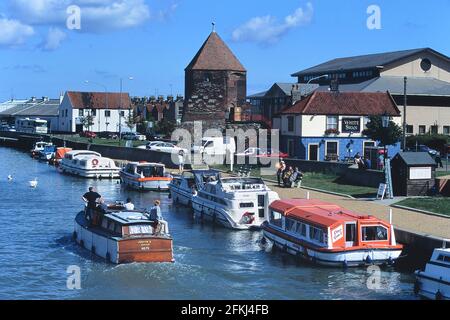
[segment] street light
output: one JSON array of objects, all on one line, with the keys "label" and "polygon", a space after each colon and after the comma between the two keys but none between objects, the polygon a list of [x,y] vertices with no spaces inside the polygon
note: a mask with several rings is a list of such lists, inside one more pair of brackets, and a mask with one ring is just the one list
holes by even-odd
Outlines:
[{"label": "street light", "polygon": [[311,78],[306,84],[307,85],[309,85],[312,81],[327,77],[328,77],[328,74],[325,74],[323,75]]},{"label": "street light", "polygon": [[[119,145],[120,147],[122,136],[122,124],[121,126],[122,118],[121,113],[122,105],[122,101],[123,83],[123,78],[120,78],[120,90],[119,114]],[[131,81],[135,79],[131,76],[130,75],[127,79]]]},{"label": "street light", "polygon": [[[107,110],[109,109],[108,106],[108,90],[106,86],[100,83],[94,82],[87,80],[85,80],[85,84],[87,84],[91,83],[98,86],[102,87],[105,91],[105,106]],[[98,115],[98,128],[99,132],[101,132],[100,115],[100,111]],[[106,115],[105,116],[106,118]]]}]

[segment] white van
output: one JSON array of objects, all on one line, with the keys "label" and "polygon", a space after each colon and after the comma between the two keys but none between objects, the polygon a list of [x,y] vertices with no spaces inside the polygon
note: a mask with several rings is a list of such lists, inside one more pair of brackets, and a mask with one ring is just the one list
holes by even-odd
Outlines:
[{"label": "white van", "polygon": [[229,137],[203,137],[202,139],[201,146],[193,146],[192,151],[195,153],[200,153],[204,155],[213,156],[226,156],[227,152],[232,153],[236,153],[236,144],[234,139]]}]

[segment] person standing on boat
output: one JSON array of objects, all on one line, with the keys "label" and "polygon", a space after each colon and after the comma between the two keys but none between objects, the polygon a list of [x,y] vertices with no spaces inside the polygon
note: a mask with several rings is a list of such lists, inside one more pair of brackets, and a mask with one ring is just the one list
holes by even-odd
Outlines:
[{"label": "person standing on boat", "polygon": [[98,193],[97,193],[93,187],[90,187],[88,192],[83,195],[82,198],[85,203],[87,203],[86,214],[86,216],[91,222],[93,219],[95,211],[97,209],[98,201],[103,197]]},{"label": "person standing on boat", "polygon": [[[154,234],[160,234],[162,230],[167,230],[167,224],[163,219],[161,211],[160,204],[161,203],[159,200],[155,200],[154,205],[150,210],[149,220],[154,221],[153,227],[154,229]],[[161,227],[164,225],[164,228]]]}]

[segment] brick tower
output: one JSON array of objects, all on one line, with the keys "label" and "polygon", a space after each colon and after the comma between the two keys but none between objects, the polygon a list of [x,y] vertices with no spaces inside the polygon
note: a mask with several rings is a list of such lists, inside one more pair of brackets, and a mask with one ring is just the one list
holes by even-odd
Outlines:
[{"label": "brick tower", "polygon": [[229,48],[214,30],[213,30],[191,62],[185,70],[185,102],[183,118],[183,122],[187,124],[194,121],[202,121],[204,129],[211,128],[224,128],[226,121],[234,119],[234,111],[245,104],[246,100],[246,70]]}]

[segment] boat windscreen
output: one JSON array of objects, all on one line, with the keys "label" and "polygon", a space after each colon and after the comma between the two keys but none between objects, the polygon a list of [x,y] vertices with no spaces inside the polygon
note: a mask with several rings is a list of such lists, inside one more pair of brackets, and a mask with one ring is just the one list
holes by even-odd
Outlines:
[{"label": "boat windscreen", "polygon": [[144,167],[138,167],[137,169],[137,173],[147,178],[154,177],[163,177],[164,175],[164,167],[156,167],[150,166],[146,166]]},{"label": "boat windscreen", "polygon": [[263,180],[260,178],[227,178],[222,180],[222,183],[227,184],[232,184],[251,185],[258,185],[265,184]]}]

